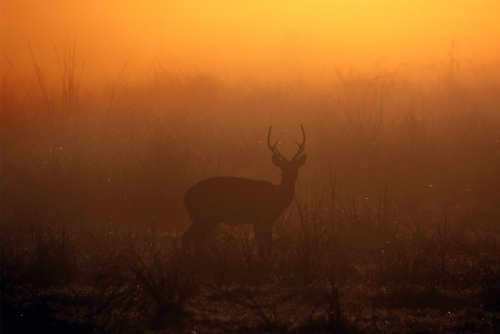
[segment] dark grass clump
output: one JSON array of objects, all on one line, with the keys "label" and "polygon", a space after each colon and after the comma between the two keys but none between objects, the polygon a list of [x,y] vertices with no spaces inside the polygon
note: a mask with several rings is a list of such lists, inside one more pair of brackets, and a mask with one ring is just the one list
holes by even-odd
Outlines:
[{"label": "dark grass clump", "polygon": [[2,282],[21,283],[28,284],[40,288],[46,288],[55,285],[70,284],[76,281],[79,276],[79,266],[76,249],[76,240],[75,235],[65,224],[55,224],[56,226],[38,224],[38,225],[33,224],[27,233],[14,233],[6,231],[2,238],[2,269],[3,277]]}]

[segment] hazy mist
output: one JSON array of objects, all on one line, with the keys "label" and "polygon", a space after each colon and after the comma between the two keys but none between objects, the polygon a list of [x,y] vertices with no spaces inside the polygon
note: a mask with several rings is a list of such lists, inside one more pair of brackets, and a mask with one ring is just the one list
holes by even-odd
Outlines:
[{"label": "hazy mist", "polygon": [[452,56],[462,63],[497,67],[500,56],[500,23],[498,19],[500,4],[496,1],[352,1],[123,1],[1,1],[1,64],[2,76],[12,77],[14,70],[25,79],[33,74],[33,60],[43,69],[46,79],[58,77],[57,53],[61,54],[66,43],[76,42],[77,60],[83,64],[80,81],[93,85],[118,80],[134,80],[159,67],[180,73],[200,72],[213,74],[224,80],[305,80],[317,83],[334,78],[336,68],[373,72],[403,68],[414,76],[435,76],[438,68]]}]

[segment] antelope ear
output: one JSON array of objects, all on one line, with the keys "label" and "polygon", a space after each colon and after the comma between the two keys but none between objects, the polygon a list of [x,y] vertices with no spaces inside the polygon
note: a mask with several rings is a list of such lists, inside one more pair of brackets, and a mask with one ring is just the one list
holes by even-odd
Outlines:
[{"label": "antelope ear", "polygon": [[306,161],[307,157],[307,155],[305,154],[301,156],[297,159],[297,163],[299,167],[304,165]]},{"label": "antelope ear", "polygon": [[272,157],[272,161],[275,166],[280,167],[282,164],[282,159],[277,155],[273,154]]}]

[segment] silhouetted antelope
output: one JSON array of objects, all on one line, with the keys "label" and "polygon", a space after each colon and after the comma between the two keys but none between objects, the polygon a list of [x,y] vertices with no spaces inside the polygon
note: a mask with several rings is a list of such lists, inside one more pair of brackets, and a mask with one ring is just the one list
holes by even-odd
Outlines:
[{"label": "silhouetted antelope", "polygon": [[267,140],[269,148],[273,154],[271,158],[274,165],[281,169],[281,183],[276,185],[260,180],[254,180],[236,177],[213,177],[201,181],[187,191],[184,198],[184,203],[189,213],[192,224],[182,237],[182,247],[185,251],[192,242],[195,252],[199,254],[204,241],[220,222],[230,225],[253,224],[255,236],[261,250],[265,248],[270,249],[272,242],[272,228],[273,224],[291,203],[294,197],[296,180],[298,176],[298,168],[306,162],[307,154],[301,155],[305,147],[305,133],[301,124],[303,139],[301,143],[296,142],[299,147],[298,151],[289,162],[276,148],[277,142],[271,147],[270,139],[272,127],[270,127]]}]

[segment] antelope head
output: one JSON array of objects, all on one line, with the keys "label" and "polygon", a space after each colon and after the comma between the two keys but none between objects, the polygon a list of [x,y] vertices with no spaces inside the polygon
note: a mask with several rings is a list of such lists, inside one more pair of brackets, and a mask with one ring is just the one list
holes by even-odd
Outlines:
[{"label": "antelope head", "polygon": [[306,138],[304,130],[301,124],[302,134],[303,136],[302,143],[295,142],[299,147],[297,152],[290,161],[280,153],[276,147],[277,146],[277,142],[273,145],[271,145],[270,138],[272,129],[272,125],[269,131],[267,140],[268,146],[272,153],[272,160],[273,164],[281,169],[282,175],[282,183],[289,183],[294,184],[298,176],[298,168],[304,165],[307,158],[306,154],[301,155],[305,148],[305,142]]}]

